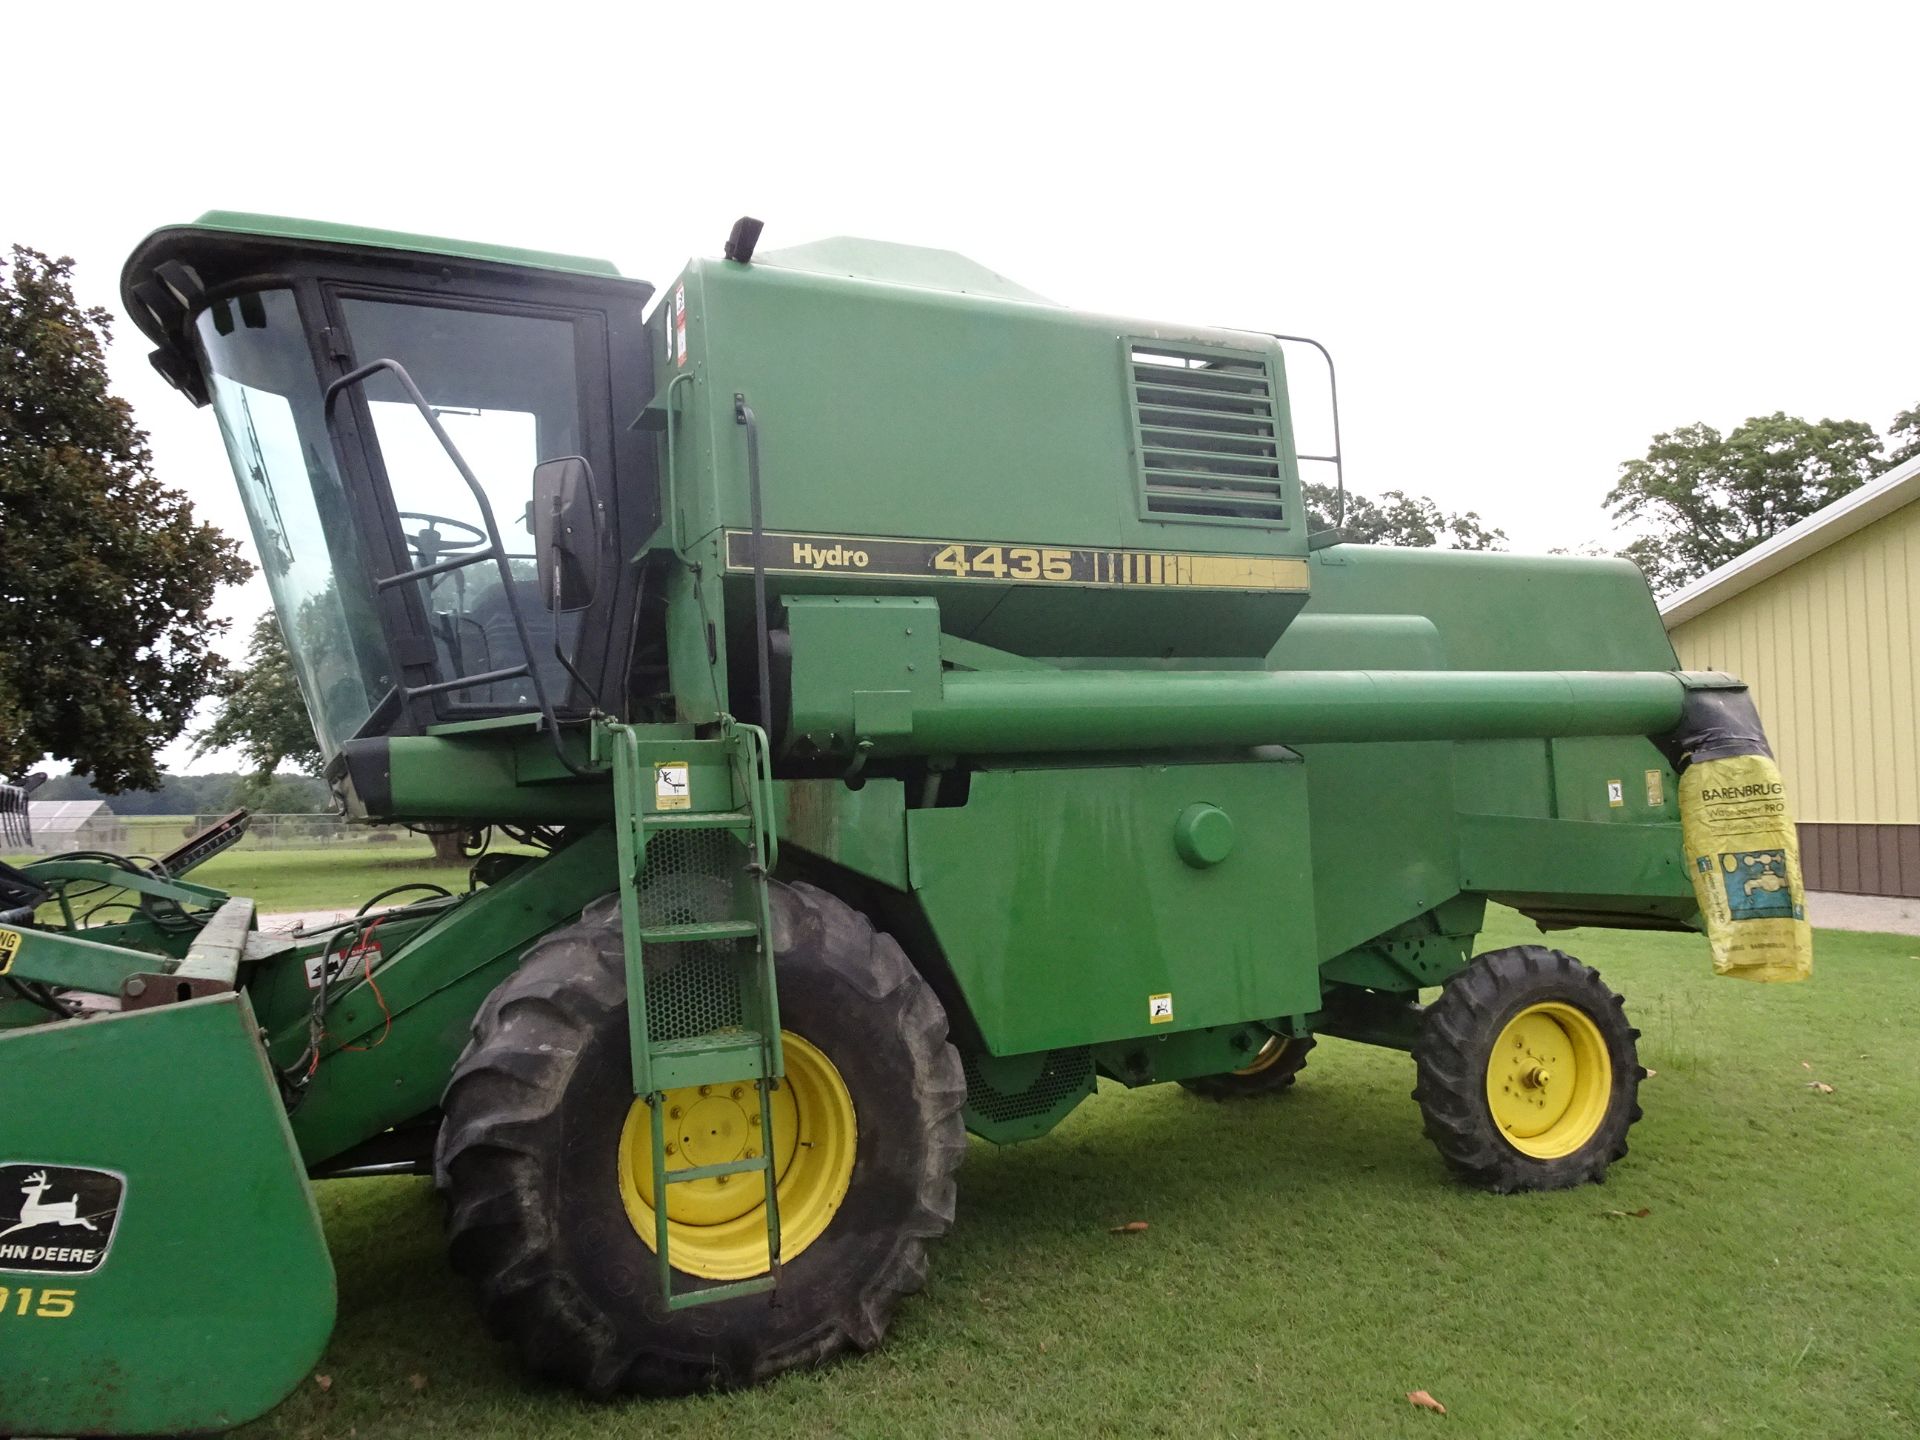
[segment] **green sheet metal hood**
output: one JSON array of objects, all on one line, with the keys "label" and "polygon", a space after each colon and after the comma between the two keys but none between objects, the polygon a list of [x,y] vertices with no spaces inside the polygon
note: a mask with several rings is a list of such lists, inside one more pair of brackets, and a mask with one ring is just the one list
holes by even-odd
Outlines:
[{"label": "green sheet metal hood", "polygon": [[853,237],[835,237],[754,256],[753,265],[841,276],[918,288],[940,290],[1051,305],[1055,302],[956,252]]}]

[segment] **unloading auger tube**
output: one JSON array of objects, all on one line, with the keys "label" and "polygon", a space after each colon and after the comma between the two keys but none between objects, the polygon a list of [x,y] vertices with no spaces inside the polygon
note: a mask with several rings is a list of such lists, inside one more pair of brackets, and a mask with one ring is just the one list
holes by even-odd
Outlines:
[{"label": "unloading auger tube", "polygon": [[855,743],[871,739],[876,754],[987,754],[1122,750],[1152,747],[1669,735],[1681,721],[1687,688],[1685,676],[1667,672],[1511,672],[1019,671],[947,673],[937,703],[915,708],[909,734],[854,735]]}]

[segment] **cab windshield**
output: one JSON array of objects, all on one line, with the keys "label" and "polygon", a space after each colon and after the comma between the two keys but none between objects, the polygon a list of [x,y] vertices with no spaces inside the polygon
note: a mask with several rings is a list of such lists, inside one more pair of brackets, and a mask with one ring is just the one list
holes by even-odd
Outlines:
[{"label": "cab windshield", "polygon": [[347,494],[334,462],[321,409],[322,397],[294,295],[288,290],[272,290],[212,304],[197,319],[215,409],[263,568],[321,751],[330,756],[361,728],[394,682]]},{"label": "cab windshield", "polygon": [[[382,621],[413,632],[397,645],[411,657],[405,685],[430,694],[441,714],[531,709],[539,702],[532,675],[500,674],[530,665],[557,704],[567,694],[567,675],[555,652],[574,643],[581,616],[549,612],[537,587],[529,506],[535,464],[584,450],[574,321],[551,314],[514,313],[344,290],[333,297],[357,359],[392,358],[405,367],[479,483],[486,508],[461,476],[426,421],[389,372],[379,372],[336,402],[356,415],[345,477],[326,424],[322,390],[295,291],[280,288],[213,302],[196,320],[216,411],[289,650],[323,754],[330,756],[380,714],[389,726],[398,708],[386,703],[400,678]],[[444,565],[467,554],[476,561],[407,582],[378,600],[377,581],[398,573]],[[488,509],[502,539],[507,573],[489,556]],[[430,641],[431,672],[415,638],[423,628]],[[533,654],[522,645],[514,609],[526,627]],[[446,687],[464,677],[487,677],[486,683]]]}]

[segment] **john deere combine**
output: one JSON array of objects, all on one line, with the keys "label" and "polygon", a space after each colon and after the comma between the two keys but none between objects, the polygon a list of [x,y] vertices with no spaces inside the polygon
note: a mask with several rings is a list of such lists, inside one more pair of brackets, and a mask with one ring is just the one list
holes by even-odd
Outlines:
[{"label": "john deere combine", "polygon": [[333,1322],[334,1284],[309,1182],[347,1174],[431,1173],[446,1197],[451,1258],[530,1369],[602,1395],[745,1384],[878,1342],[952,1219],[966,1132],[1001,1142],[1041,1136],[1107,1079],[1253,1097],[1288,1086],[1320,1034],[1411,1051],[1427,1135],[1465,1181],[1504,1192],[1596,1181],[1625,1151],[1641,1071],[1619,997],[1577,959],[1539,945],[1474,954],[1490,899],[1553,927],[1719,928],[1722,968],[1781,975],[1803,965],[1797,860],[1745,691],[1727,676],[1679,673],[1645,583],[1623,563],[1360,548],[1308,529],[1278,338],[1072,312],[950,254],[845,239],[756,257],[757,223],[737,226],[725,260],[692,262],[661,297],[595,260],[220,212],[149,237],[127,263],[123,296],[167,378],[220,424],[333,787],[350,817],[470,828],[478,854],[467,894],[416,886],[350,923],[302,938],[262,934],[251,902],[185,879],[195,858],[58,857],[3,872],[0,1026],[0,1433],[161,1432],[233,1425],[274,1405],[319,1356]]}]

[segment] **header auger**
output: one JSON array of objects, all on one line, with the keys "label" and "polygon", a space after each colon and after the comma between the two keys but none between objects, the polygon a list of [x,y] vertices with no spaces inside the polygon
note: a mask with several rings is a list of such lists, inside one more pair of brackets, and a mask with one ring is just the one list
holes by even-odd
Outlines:
[{"label": "header auger", "polygon": [[[251,901],[194,884],[190,866],[60,857],[0,873],[3,1073],[61,1106],[12,1105],[0,1130],[1,1256],[0,1431],[154,1433],[235,1425],[273,1405],[320,1355],[334,1298],[311,1182],[356,1173],[430,1173],[446,1197],[451,1258],[529,1367],[602,1395],[746,1384],[878,1342],[951,1221],[966,1132],[1000,1143],[1043,1135],[1106,1078],[1230,1099],[1285,1089],[1322,1034],[1411,1051],[1426,1130],[1458,1175],[1499,1191],[1595,1180],[1624,1153],[1640,1072],[1621,1002],[1578,960],[1541,946],[1474,954],[1489,900],[1556,927],[1701,928],[1702,904],[1747,961],[1791,966],[1806,934],[1783,805],[1763,794],[1740,814],[1777,837],[1786,890],[1727,890],[1681,801],[1702,766],[1769,763],[1739,681],[1680,672],[1643,579],[1618,561],[1377,550],[1308,531],[1279,337],[1076,313],[954,255],[847,239],[755,256],[756,225],[655,294],[601,261],[220,212],[151,235],[127,263],[123,294],[164,375],[220,424],[334,791],[352,818],[489,828],[516,843],[477,862],[469,894],[425,896],[303,940],[262,934]],[[105,882],[136,896],[126,922],[80,931],[66,895]],[[187,1353],[250,1357],[208,1371]]]}]

